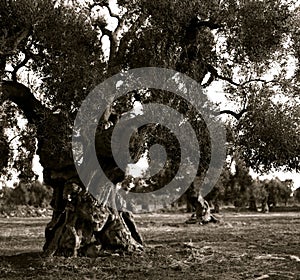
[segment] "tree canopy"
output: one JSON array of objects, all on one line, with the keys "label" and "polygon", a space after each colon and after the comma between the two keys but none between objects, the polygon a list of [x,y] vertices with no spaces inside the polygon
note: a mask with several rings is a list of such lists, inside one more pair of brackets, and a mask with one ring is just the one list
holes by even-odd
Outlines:
[{"label": "tree canopy", "polygon": [[[95,86],[112,75],[131,68],[152,66],[170,68],[186,74],[203,85],[204,89],[214,86],[214,81],[223,81],[227,97],[236,103],[235,109],[229,108],[220,112],[234,117],[235,136],[231,139],[235,148],[239,150],[247,165],[259,171],[282,167],[299,171],[299,118],[300,36],[299,32],[300,10],[296,1],[267,0],[259,1],[244,0],[240,1],[227,0],[199,1],[166,0],[157,2],[143,0],[127,1],[118,1],[117,6],[106,0],[91,1],[1,0],[0,5],[0,71],[2,83],[1,101],[11,100],[1,105],[2,115],[1,150],[6,156],[8,139],[6,128],[17,127],[16,116],[21,112],[28,120],[25,136],[19,137],[21,144],[18,159],[20,168],[26,176],[33,176],[29,171],[36,144],[28,135],[37,137],[39,142],[47,143],[50,160],[70,153],[70,133],[76,113],[82,101]],[[4,155],[1,161],[3,173],[9,162]],[[32,121],[37,114],[44,124]],[[42,165],[46,168],[48,159],[41,159]],[[70,154],[68,159],[64,159],[66,167],[71,159]],[[49,124],[45,130],[45,123]]]}]

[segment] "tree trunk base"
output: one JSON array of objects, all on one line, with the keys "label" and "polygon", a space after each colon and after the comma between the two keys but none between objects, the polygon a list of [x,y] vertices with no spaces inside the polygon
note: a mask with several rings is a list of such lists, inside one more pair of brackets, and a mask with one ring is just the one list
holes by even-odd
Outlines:
[{"label": "tree trunk base", "polygon": [[196,210],[196,212],[192,214],[192,216],[185,222],[188,224],[194,224],[198,223],[201,225],[207,224],[210,223],[217,223],[220,221],[211,213],[210,208],[210,207],[207,201],[205,200],[200,196],[199,195],[198,199],[193,201],[194,206]]},{"label": "tree trunk base", "polygon": [[[101,204],[88,192],[79,188],[77,184],[70,184],[69,187],[64,187],[63,198],[65,206],[62,211],[57,211],[56,203],[54,201],[54,210],[52,219],[46,228],[45,234],[46,240],[43,248],[45,257],[56,255],[68,257],[75,256],[96,257],[100,255],[102,250],[121,250],[126,252],[143,251],[143,244],[142,239],[137,229],[131,213],[127,212],[119,212]],[[62,205],[61,201],[59,204]]]}]

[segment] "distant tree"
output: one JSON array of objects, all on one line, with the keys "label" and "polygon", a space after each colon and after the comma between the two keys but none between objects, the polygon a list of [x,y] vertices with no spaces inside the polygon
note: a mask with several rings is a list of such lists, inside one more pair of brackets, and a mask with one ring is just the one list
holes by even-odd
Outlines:
[{"label": "distant tree", "polygon": [[253,206],[251,210],[257,211],[259,206],[261,206],[261,211],[264,212],[268,212],[269,210],[267,202],[268,200],[268,193],[266,189],[264,181],[261,180],[257,178],[257,179],[254,180],[252,185],[249,191],[251,194],[252,204],[253,202],[254,208]]},{"label": "distant tree", "polygon": [[300,202],[300,188],[298,188],[294,191],[293,195],[295,199],[299,204]]},{"label": "distant tree", "polygon": [[205,198],[209,203],[213,204],[215,213],[219,213],[221,204],[225,202],[229,203],[229,199],[226,196],[229,184],[231,184],[230,179],[231,181],[233,176],[232,174],[228,165],[229,164],[225,164],[219,179],[214,187]]},{"label": "distant tree", "polygon": [[20,183],[16,184],[14,188],[10,189],[11,190],[2,196],[5,197],[6,204],[13,205],[27,205],[37,207],[45,207],[50,205],[51,198],[52,192],[51,188],[46,186],[42,184],[38,181],[34,181],[30,183],[21,181]]},{"label": "distant tree", "polygon": [[237,157],[235,157],[234,166],[235,171],[234,172],[231,176],[229,185],[230,185],[227,191],[227,195],[233,203],[235,207],[239,207],[238,208],[247,206],[249,201],[249,190],[252,186],[252,178],[250,174],[249,173],[249,168],[246,166],[245,162]]},{"label": "distant tree", "polygon": [[280,190],[280,197],[282,202],[287,206],[287,204],[289,200],[290,199],[293,192],[292,191],[293,185],[293,181],[290,179],[289,179],[282,181],[282,182]]},{"label": "distant tree", "polygon": [[290,180],[281,181],[278,177],[274,179],[268,180],[265,181],[266,189],[268,193],[268,202],[267,202],[270,209],[275,208],[278,204],[279,203],[284,203],[286,206],[288,200],[291,196],[292,192],[292,181]]},{"label": "distant tree", "polygon": [[12,188],[7,187],[9,186],[4,185],[0,190],[0,206],[2,207],[7,204],[7,198],[9,197],[12,190]]}]

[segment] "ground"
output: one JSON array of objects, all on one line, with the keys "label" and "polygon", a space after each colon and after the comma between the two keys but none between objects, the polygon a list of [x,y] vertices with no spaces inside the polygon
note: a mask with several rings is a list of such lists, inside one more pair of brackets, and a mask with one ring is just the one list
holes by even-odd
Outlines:
[{"label": "ground", "polygon": [[217,224],[210,224],[203,226],[183,223],[188,218],[188,214],[140,214],[135,217],[139,229],[145,239],[145,252],[126,255],[116,253],[112,255],[105,251],[101,258],[62,258],[54,257],[46,259],[41,257],[41,251],[44,241],[44,229],[49,218],[0,218],[0,279],[78,279],[82,280],[93,279],[101,280],[112,279],[224,279],[232,280],[237,279],[276,279],[280,280],[289,279],[300,279],[300,213],[293,212],[285,213],[254,214],[248,213],[229,213],[221,214],[221,222]]}]

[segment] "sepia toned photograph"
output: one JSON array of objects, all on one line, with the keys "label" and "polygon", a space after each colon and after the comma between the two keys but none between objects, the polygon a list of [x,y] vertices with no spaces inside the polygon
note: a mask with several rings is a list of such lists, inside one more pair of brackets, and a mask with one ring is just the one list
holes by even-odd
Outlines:
[{"label": "sepia toned photograph", "polygon": [[81,280],[136,279],[271,280],[300,279],[300,0],[35,0],[0,0],[0,279],[76,279]]}]

